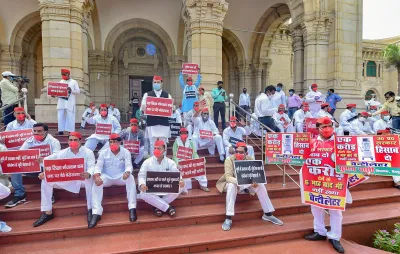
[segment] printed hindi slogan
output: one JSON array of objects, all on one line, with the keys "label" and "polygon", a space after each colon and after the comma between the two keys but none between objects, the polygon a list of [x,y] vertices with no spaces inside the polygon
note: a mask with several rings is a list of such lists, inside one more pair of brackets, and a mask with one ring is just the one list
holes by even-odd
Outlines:
[{"label": "printed hindi slogan", "polygon": [[303,132],[308,133],[306,132],[311,133],[311,138],[317,138],[319,134],[318,129],[316,127],[316,123],[318,119],[316,118],[305,118],[303,128]]},{"label": "printed hindi slogan", "polygon": [[179,135],[180,130],[181,126],[181,124],[179,123],[170,123],[170,129],[171,137],[178,137]]},{"label": "printed hindi slogan", "polygon": [[32,129],[28,129],[24,130],[9,131],[1,132],[0,134],[0,138],[4,138],[4,142],[5,146],[9,149],[18,147],[22,146],[24,142],[28,139],[33,136],[33,134]]},{"label": "printed hindi slogan", "polygon": [[39,150],[35,149],[30,150],[22,150],[8,151],[0,152],[0,162],[2,169],[2,173],[5,174],[28,173],[33,173],[40,172],[40,165],[38,160],[40,156],[39,155]]},{"label": "printed hindi slogan", "polygon": [[192,159],[193,153],[193,149],[189,147],[179,146],[178,147],[177,154],[177,158],[180,159]]},{"label": "printed hindi slogan", "polygon": [[192,159],[179,161],[178,164],[178,168],[181,172],[182,174],[182,178],[186,179],[187,178],[194,178],[194,177],[206,175],[205,159],[204,157],[202,158]]},{"label": "printed hindi slogan", "polygon": [[43,160],[44,166],[44,170],[45,178],[47,182],[65,182],[79,180],[83,180],[81,175],[84,171],[84,158],[71,158],[67,159]]},{"label": "printed hindi slogan", "polygon": [[179,192],[180,172],[163,172],[151,171],[147,171],[146,174],[146,185],[149,189],[145,192],[147,193],[161,194],[178,194]]},{"label": "printed hindi slogan", "polygon": [[234,137],[230,137],[228,141],[233,147],[236,147],[236,143],[239,142],[243,142],[243,140],[238,139]]},{"label": "printed hindi slogan", "polygon": [[199,70],[198,64],[192,63],[183,63],[182,68],[182,74],[193,75],[197,75],[198,73],[198,68]]},{"label": "printed hindi slogan", "polygon": [[108,124],[96,123],[96,128],[95,133],[101,135],[111,135],[112,129],[112,124]]},{"label": "printed hindi slogan", "polygon": [[33,149],[37,149],[39,150],[40,158],[44,158],[51,155],[51,149],[49,144],[45,145],[37,146],[30,148]]},{"label": "printed hindi slogan", "polygon": [[336,160],[336,171],[340,173],[355,174],[353,173],[362,174],[370,173],[375,175],[392,176],[400,176],[400,157],[399,150],[400,152],[399,136],[395,135],[386,135],[382,136],[335,136]]},{"label": "printed hindi slogan", "polygon": [[238,183],[238,186],[243,186],[248,185],[254,183],[260,184],[264,184],[267,183],[265,174],[263,161],[259,160],[246,160],[242,161],[234,161],[234,166]]},{"label": "printed hindi slogan", "polygon": [[302,166],[306,157],[310,154],[311,149],[310,147],[311,137],[310,133],[266,133],[266,144],[265,153],[266,163],[273,164],[285,164],[298,166]]},{"label": "printed hindi slogan", "polygon": [[165,98],[161,98],[148,96],[146,99],[146,104],[145,115],[155,116],[166,117],[171,117],[172,115],[173,99]]},{"label": "printed hindi slogan", "polygon": [[200,138],[203,139],[213,139],[213,135],[212,131],[204,130],[199,130]]},{"label": "printed hindi slogan", "polygon": [[135,154],[139,154],[140,146],[140,141],[131,140],[131,141],[126,140],[123,144],[125,149],[127,149],[130,153]]},{"label": "printed hindi slogan", "polygon": [[66,83],[52,82],[48,82],[47,91],[48,96],[61,97],[68,97],[68,84]]}]

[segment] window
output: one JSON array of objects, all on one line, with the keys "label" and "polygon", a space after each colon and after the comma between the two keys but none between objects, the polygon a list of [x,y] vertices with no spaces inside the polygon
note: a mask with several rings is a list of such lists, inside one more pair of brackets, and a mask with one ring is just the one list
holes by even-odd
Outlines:
[{"label": "window", "polygon": [[376,77],[376,63],[373,61],[368,61],[367,66],[367,77]]}]

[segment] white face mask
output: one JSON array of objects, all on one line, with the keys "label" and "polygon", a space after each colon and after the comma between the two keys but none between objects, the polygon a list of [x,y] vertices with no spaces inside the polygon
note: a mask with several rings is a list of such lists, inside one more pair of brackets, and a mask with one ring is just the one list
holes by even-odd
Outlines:
[{"label": "white face mask", "polygon": [[366,120],[366,118],[364,117],[360,117],[359,120],[361,122],[365,122]]},{"label": "white face mask", "polygon": [[388,121],[390,120],[390,116],[388,115],[386,116],[385,117],[384,115],[383,120],[387,122]]}]

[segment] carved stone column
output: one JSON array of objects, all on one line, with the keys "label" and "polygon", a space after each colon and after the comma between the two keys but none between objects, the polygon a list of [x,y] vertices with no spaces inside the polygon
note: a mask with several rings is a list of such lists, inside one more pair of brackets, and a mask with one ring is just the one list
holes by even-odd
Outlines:
[{"label": "carved stone column", "polygon": [[98,50],[93,50],[89,52],[89,63],[90,83],[89,88],[91,92],[91,98],[97,105],[101,103],[111,103],[111,98],[112,94],[111,89],[111,75],[113,60],[112,54],[104,51]]},{"label": "carved stone column", "polygon": [[[182,63],[186,60],[184,56],[180,56],[174,55],[176,56],[172,56],[168,57],[168,61],[170,76],[170,88],[168,91],[174,99],[175,106],[180,104],[178,103],[182,101],[183,90],[182,92],[182,90],[179,83],[179,75],[182,67]],[[193,75],[192,79],[194,79],[193,83],[195,83],[197,79],[197,76]]]},{"label": "carved stone column", "polygon": [[303,93],[304,91],[303,87],[304,81],[304,50],[303,37],[302,30],[300,29],[296,29],[291,33],[292,39],[292,45],[294,54],[293,57],[293,77],[294,89],[296,93]]}]

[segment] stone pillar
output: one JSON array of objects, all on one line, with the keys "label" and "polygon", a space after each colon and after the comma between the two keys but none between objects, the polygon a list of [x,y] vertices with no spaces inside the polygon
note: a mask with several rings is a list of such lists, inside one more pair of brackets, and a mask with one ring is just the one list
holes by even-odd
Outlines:
[{"label": "stone pillar", "polygon": [[200,65],[203,79],[202,84],[208,91],[215,87],[216,82],[222,79],[222,41],[223,21],[228,9],[228,4],[223,0],[216,1],[214,0],[193,0],[189,1],[184,1],[184,6],[183,19],[185,23],[188,43],[188,62],[196,63]]},{"label": "stone pillar", "polygon": [[98,50],[93,50],[89,52],[89,70],[90,76],[89,78],[90,82],[89,89],[91,92],[91,99],[98,105],[102,103],[110,103],[112,94],[111,89],[111,74],[112,68],[113,58],[112,54],[104,51]]},{"label": "stone pillar", "polygon": [[87,6],[84,9],[82,25],[82,31],[83,31],[82,35],[83,63],[83,80],[84,88],[86,92],[86,96],[88,97],[90,96],[89,91],[90,93],[89,84],[89,55],[88,51],[89,51],[88,41],[88,37],[89,35],[88,30],[90,15],[90,8],[91,7]]},{"label": "stone pillar", "polygon": [[[168,61],[170,80],[170,88],[168,91],[174,99],[174,104],[178,106],[180,104],[182,100],[183,92],[180,86],[179,81],[179,75],[182,67],[182,63],[186,60],[184,56],[179,56],[175,55],[177,56],[172,56],[168,57]],[[195,83],[197,79],[197,75],[192,75],[193,81],[193,83]]]},{"label": "stone pillar", "polygon": [[296,93],[303,93],[304,91],[303,86],[304,88],[304,48],[302,30],[300,29],[295,29],[292,33],[292,45],[294,54],[293,57],[293,77],[294,89]]}]

